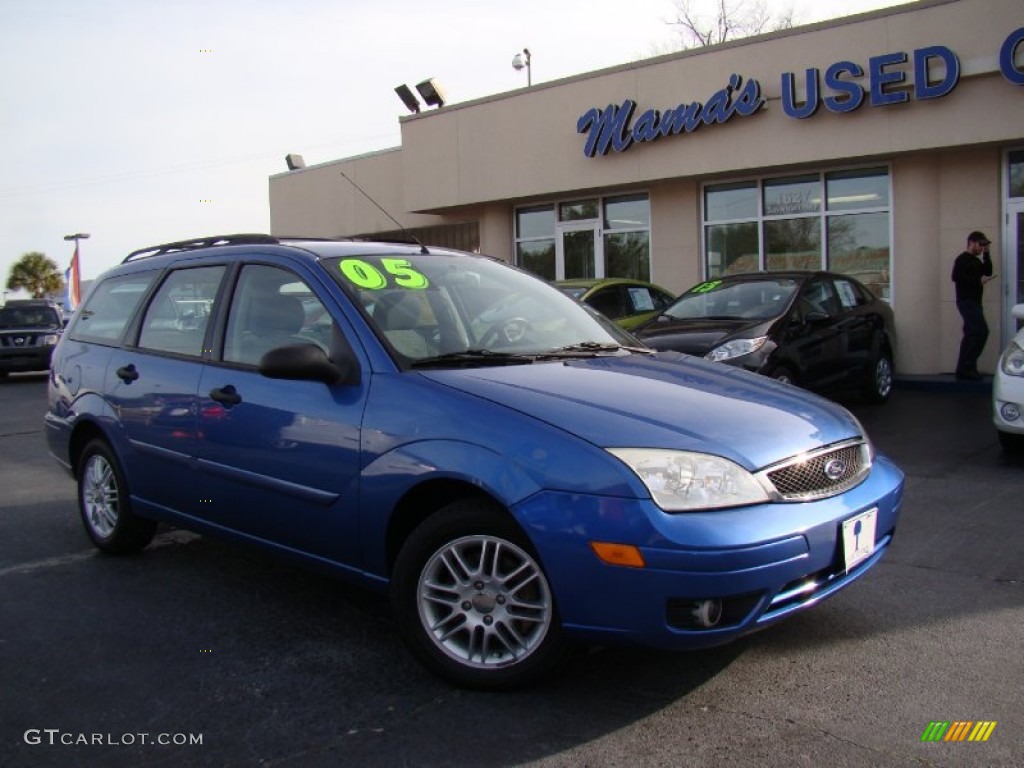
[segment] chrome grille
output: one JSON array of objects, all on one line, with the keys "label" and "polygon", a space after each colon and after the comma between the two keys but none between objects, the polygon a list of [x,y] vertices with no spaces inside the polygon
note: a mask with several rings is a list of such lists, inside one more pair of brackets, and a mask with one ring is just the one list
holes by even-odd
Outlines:
[{"label": "chrome grille", "polygon": [[866,442],[859,440],[830,446],[786,461],[768,468],[759,473],[784,501],[804,501],[825,498],[841,493],[859,484],[870,470],[870,452]]}]

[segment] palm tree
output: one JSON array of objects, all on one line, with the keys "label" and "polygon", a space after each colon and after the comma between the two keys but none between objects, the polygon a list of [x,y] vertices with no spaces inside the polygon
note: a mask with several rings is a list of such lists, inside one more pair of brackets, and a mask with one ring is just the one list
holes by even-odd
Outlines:
[{"label": "palm tree", "polygon": [[12,265],[7,282],[7,290],[14,290],[23,289],[31,293],[32,297],[37,299],[56,294],[64,289],[64,280],[56,263],[40,252],[29,252],[24,254],[19,261]]}]

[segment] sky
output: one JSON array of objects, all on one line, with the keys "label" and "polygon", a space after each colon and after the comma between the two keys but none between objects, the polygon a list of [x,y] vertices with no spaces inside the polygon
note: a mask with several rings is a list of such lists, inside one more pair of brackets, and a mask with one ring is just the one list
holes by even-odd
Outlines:
[{"label": "sky", "polygon": [[[673,0],[632,0],[608,15],[609,4],[592,0],[287,0],[0,0],[0,145],[5,150],[0,172],[0,274],[5,288],[11,265],[27,252],[40,250],[65,270],[74,250],[64,235],[89,232],[80,253],[82,279],[93,279],[133,250],[160,243],[213,234],[269,231],[268,178],[286,170],[285,154],[298,153],[311,165],[401,145],[399,117],[407,113],[393,87],[435,77],[450,104],[524,88],[527,72],[513,69],[512,56],[529,47],[533,84],[634,61],[661,52],[676,39]],[[769,9],[793,8],[797,23],[808,23],[899,4],[907,0],[768,0]]]}]

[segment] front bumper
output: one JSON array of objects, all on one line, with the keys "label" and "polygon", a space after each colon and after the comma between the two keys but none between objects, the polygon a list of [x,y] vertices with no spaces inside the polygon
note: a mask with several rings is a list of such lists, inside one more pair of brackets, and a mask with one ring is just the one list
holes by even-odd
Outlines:
[{"label": "front bumper", "polygon": [[[993,380],[993,423],[998,431],[1015,434],[1024,434],[1024,377],[1016,376],[1010,376],[998,370]],[[1006,417],[1007,413],[1013,414],[1013,408],[1006,408],[1007,405],[1016,407],[1017,418],[1011,420]]]},{"label": "front bumper", "polygon": [[[814,502],[766,504],[714,512],[666,514],[649,501],[550,493],[537,494],[514,510],[534,543],[550,581],[565,630],[576,638],[595,643],[630,643],[670,649],[700,648],[723,644],[813,605],[846,587],[878,563],[892,539],[899,514],[903,485],[903,473],[884,457],[878,457],[865,482],[838,496]],[[877,509],[874,552],[848,572],[845,567],[841,529],[844,522],[869,509]],[[645,568],[608,565],[597,559],[589,545],[590,540],[636,545],[645,559]],[[723,606],[721,621],[712,628],[695,627],[690,618],[695,601],[719,599]]]},{"label": "front bumper", "polygon": [[40,347],[8,348],[0,351],[0,371],[11,372],[24,372],[45,371],[49,369],[54,348],[53,346]]}]

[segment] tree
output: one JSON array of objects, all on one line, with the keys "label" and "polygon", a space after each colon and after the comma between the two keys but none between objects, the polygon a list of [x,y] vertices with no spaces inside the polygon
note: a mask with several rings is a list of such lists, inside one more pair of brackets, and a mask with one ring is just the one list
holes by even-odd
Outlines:
[{"label": "tree", "polygon": [[787,8],[774,15],[769,12],[766,0],[674,0],[676,8],[676,21],[668,23],[678,28],[683,49],[713,45],[766,32],[792,28],[795,24],[793,8]]},{"label": "tree", "polygon": [[29,252],[24,254],[19,261],[12,265],[7,282],[7,290],[18,290],[23,289],[31,293],[33,298],[41,298],[58,293],[64,289],[64,280],[56,263],[40,252]]}]

